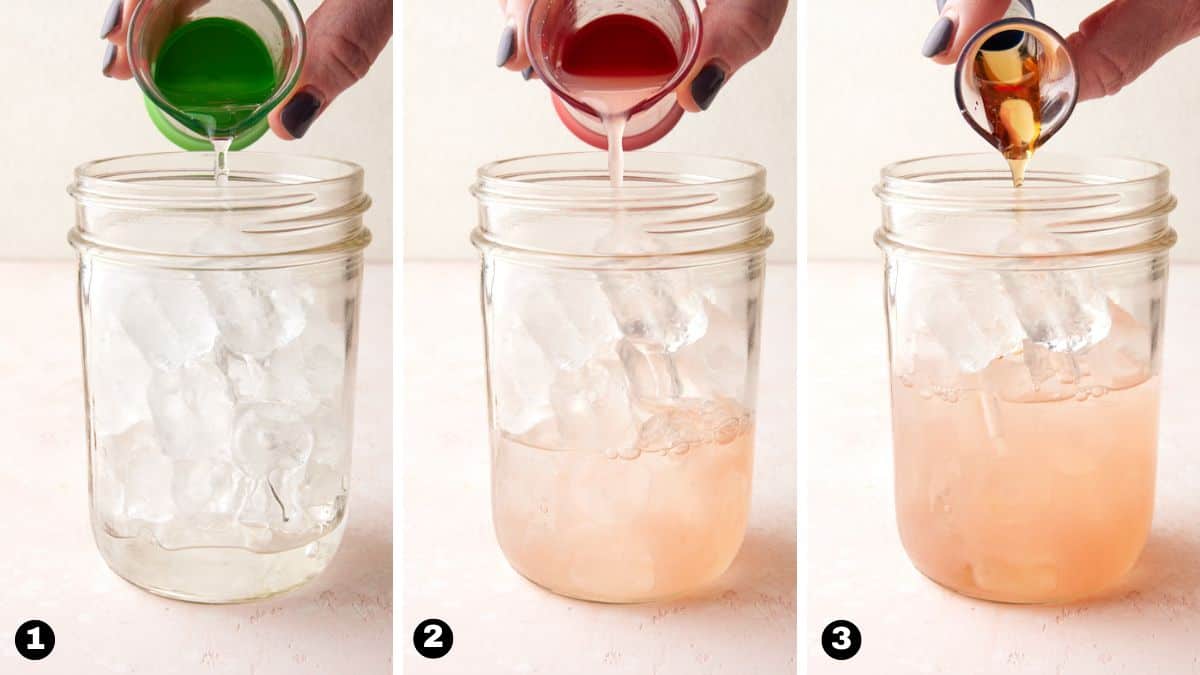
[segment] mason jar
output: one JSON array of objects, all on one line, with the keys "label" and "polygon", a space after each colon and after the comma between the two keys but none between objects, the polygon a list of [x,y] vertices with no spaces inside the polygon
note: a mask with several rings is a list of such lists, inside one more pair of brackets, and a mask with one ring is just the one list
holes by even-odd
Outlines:
[{"label": "mason jar", "polygon": [[1167,219],[1175,205],[1164,166],[1140,160],[1037,154],[1022,187],[1014,189],[1008,168],[993,154],[944,156],[907,161],[886,167],[876,191],[883,203],[883,225],[875,236],[886,258],[886,298],[889,329],[896,510],[901,540],[913,564],[930,579],[968,596],[1014,603],[1064,602],[1093,595],[1117,582],[1136,563],[1150,530],[1154,498],[1163,327],[1169,250],[1177,238]]},{"label": "mason jar", "polygon": [[316,576],[328,565],[342,538],[349,485],[358,314],[364,250],[371,238],[361,219],[369,204],[360,167],[344,162],[295,156],[239,153],[232,157],[234,173],[224,185],[214,180],[212,153],[174,153],[101,160],[78,167],[71,193],[77,202],[77,221],[69,239],[78,252],[91,516],[94,537],[105,561],[118,575],[156,594],[199,602],[238,602],[284,592]]},{"label": "mason jar", "polygon": [[694,591],[717,579],[732,562],[742,542],[750,504],[755,402],[765,251],[773,239],[764,219],[773,202],[765,191],[765,170],[751,163],[689,155],[638,153],[628,156],[624,187],[610,187],[605,153],[585,153],[520,158],[483,166],[473,190],[480,203],[480,223],[472,238],[481,253],[491,439],[493,521],[498,542],[512,566],[529,580],[562,595],[608,602],[652,601]]}]

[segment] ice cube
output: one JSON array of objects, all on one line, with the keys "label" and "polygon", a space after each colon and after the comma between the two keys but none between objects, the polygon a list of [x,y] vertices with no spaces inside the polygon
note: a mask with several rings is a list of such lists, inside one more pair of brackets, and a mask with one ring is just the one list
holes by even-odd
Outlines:
[{"label": "ice cube", "polygon": [[205,514],[232,514],[238,503],[237,494],[239,483],[234,467],[229,462],[216,462],[208,460],[179,460],[174,463],[171,487],[175,505],[178,512],[183,515]]},{"label": "ice cube", "polygon": [[285,403],[267,402],[244,405],[238,412],[234,427],[233,458],[239,469],[251,477],[263,478],[277,469],[293,469],[303,465],[312,452],[314,444],[313,431],[305,417],[293,407]]},{"label": "ice cube", "polygon": [[693,343],[682,348],[676,356],[675,363],[688,396],[711,398],[726,396],[741,400],[746,390],[748,378],[754,376],[749,366],[750,342],[753,338],[747,316],[736,317],[705,300],[704,310],[708,323],[705,334]]},{"label": "ice cube", "polygon": [[161,369],[176,368],[211,351],[218,331],[203,294],[192,282],[176,280],[168,281],[157,280],[148,285],[130,288],[119,309],[120,321],[125,333],[137,346],[147,363]]},{"label": "ice cube", "polygon": [[300,492],[300,501],[311,517],[319,523],[333,522],[345,507],[345,501],[349,486],[349,476],[345,469],[312,460],[307,466]]},{"label": "ice cube", "polygon": [[288,344],[302,333],[305,325],[305,308],[302,296],[302,288],[292,279],[277,272],[236,271],[205,273],[203,287],[223,343],[236,354],[265,355]]},{"label": "ice cube", "polygon": [[702,296],[685,271],[662,272],[654,271],[630,271],[621,273],[607,272],[601,277],[604,291],[608,298],[611,312],[624,336],[635,343],[645,343],[672,353],[700,338],[707,329],[708,321]]},{"label": "ice cube", "polygon": [[709,443],[724,445],[733,441],[749,423],[749,417],[737,403],[728,399],[705,400],[697,399],[679,399],[661,407],[640,426],[637,446],[643,451],[656,453],[683,454],[699,444]]},{"label": "ice cube", "polygon": [[271,354],[265,361],[264,375],[265,381],[262,395],[264,399],[287,402],[306,414],[313,412],[322,403],[333,403],[341,400],[345,368],[344,353],[321,344],[313,345],[298,339]]},{"label": "ice cube", "polygon": [[662,347],[636,343],[626,338],[618,342],[618,353],[628,381],[631,395],[636,399],[651,400],[661,400],[677,398],[682,394],[682,385],[674,359]]},{"label": "ice cube", "polygon": [[308,417],[314,437],[314,445],[310,460],[349,470],[351,458],[351,445],[345,431],[351,427],[349,415],[340,403],[334,405],[324,404]]},{"label": "ice cube", "polygon": [[1115,303],[1109,303],[1109,311],[1112,321],[1108,335],[1086,354],[1086,362],[1089,372],[1089,383],[1109,389],[1123,389],[1139,385],[1153,374],[1153,337],[1151,331],[1128,312]]},{"label": "ice cube", "polygon": [[173,469],[171,460],[160,452],[154,439],[153,430],[149,424],[139,424],[119,435],[103,438],[99,442],[105,454],[117,465],[116,476],[121,486],[123,505],[123,518],[112,524],[117,527],[119,536],[136,536],[138,525],[127,521],[139,521],[153,523],[166,523],[174,517],[174,503],[171,488]]},{"label": "ice cube", "polygon": [[598,286],[590,279],[568,281],[548,287],[523,287],[515,290],[514,307],[529,336],[534,340],[552,366],[562,369],[574,370],[596,355],[611,349],[611,345],[620,335]]},{"label": "ice cube", "polygon": [[[1023,270],[999,275],[1012,301],[1012,306],[1028,338],[1057,352],[1078,352],[1098,343],[1108,332],[1112,322],[1108,312],[1108,297],[1095,281],[1093,272],[1087,270]],[[1074,250],[1066,240],[1053,234],[1040,226],[1018,225],[1011,234],[1000,242],[1000,253],[1025,256],[1068,254]]]},{"label": "ice cube", "polygon": [[152,375],[152,368],[118,323],[114,314],[109,322],[99,322],[90,327],[88,335],[87,364],[88,393],[90,398],[92,427],[97,436],[108,436],[120,434],[136,424],[149,421],[151,417],[146,395]]},{"label": "ice cube", "polygon": [[493,412],[499,429],[522,436],[540,422],[553,416],[549,395],[556,371],[523,322],[518,317],[497,315],[495,319],[509,322],[502,328],[489,330],[490,358],[504,367],[495,368],[489,373]]},{"label": "ice cube", "polygon": [[576,370],[560,371],[551,388],[550,397],[560,441],[565,449],[596,450],[620,453],[634,447],[637,428],[624,372],[619,363],[611,360],[593,360]]},{"label": "ice cube", "polygon": [[909,312],[918,317],[929,335],[964,373],[976,373],[1001,356],[1019,351],[1025,337],[1025,332],[1013,310],[1011,300],[1005,291],[999,275],[982,273],[966,277],[951,277],[935,274],[922,274],[926,270],[916,269],[913,274],[903,276],[897,291],[897,314],[903,318]]},{"label": "ice cube", "polygon": [[156,372],[151,381],[148,399],[153,418],[156,436],[164,454],[172,458],[187,459],[217,459],[228,458],[233,426],[234,404],[231,387],[223,372],[210,360],[201,360],[177,368]]}]

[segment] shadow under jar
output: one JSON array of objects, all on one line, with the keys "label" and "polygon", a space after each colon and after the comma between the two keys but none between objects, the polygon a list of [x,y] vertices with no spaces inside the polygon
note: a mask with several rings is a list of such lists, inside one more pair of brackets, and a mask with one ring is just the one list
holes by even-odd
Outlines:
[{"label": "shadow under jar", "polygon": [[1022,188],[1013,188],[1010,173],[992,154],[933,157],[886,166],[876,191],[883,202],[883,226],[875,236],[886,257],[886,300],[889,326],[896,509],[902,543],[915,566],[932,580],[968,596],[1013,603],[1064,602],[1094,595],[1120,580],[1139,558],[1150,529],[1154,501],[1162,337],[1169,251],[1177,238],[1166,218],[1175,205],[1164,166],[1134,160],[1038,154]]},{"label": "shadow under jar", "polygon": [[765,171],[755,164],[697,156],[644,153],[629,155],[623,188],[610,187],[605,153],[585,153],[509,159],[482,167],[475,188],[482,220],[472,239],[482,254],[482,298],[485,322],[491,433],[493,522],[499,543],[513,568],[532,581],[562,595],[605,602],[653,601],[693,592],[716,580],[731,564],[742,542],[750,505],[756,383],[765,251],[773,239],[764,219],[773,202],[765,191]]},{"label": "shadow under jar", "polygon": [[235,602],[278,594],[306,582],[326,568],[340,544],[348,495],[357,327],[363,250],[371,239],[361,220],[370,200],[363,192],[361,168],[348,163],[294,156],[239,153],[227,185],[214,181],[212,153],[177,153],[102,160],[79,167],[71,192],[77,202],[77,225],[69,237],[78,254],[90,475],[91,518],[96,542],[109,567],[129,581],[159,595],[199,602]]}]

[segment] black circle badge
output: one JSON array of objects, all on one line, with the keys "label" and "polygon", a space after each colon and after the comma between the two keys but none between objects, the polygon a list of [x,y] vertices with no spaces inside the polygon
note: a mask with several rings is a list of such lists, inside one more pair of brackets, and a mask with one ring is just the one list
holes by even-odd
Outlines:
[{"label": "black circle badge", "polygon": [[17,630],[15,637],[15,645],[19,654],[27,660],[36,661],[46,658],[53,651],[55,644],[55,635],[49,624],[40,620],[30,620],[22,624]]},{"label": "black circle badge", "polygon": [[837,620],[827,625],[822,633],[821,640],[822,647],[827,655],[836,660],[848,660],[855,656],[862,647],[862,636],[858,627],[853,623],[847,620]]},{"label": "black circle badge", "polygon": [[453,632],[447,623],[439,619],[427,619],[418,624],[413,635],[413,641],[416,651],[422,656],[428,659],[439,659],[447,655],[452,648],[454,640]]}]

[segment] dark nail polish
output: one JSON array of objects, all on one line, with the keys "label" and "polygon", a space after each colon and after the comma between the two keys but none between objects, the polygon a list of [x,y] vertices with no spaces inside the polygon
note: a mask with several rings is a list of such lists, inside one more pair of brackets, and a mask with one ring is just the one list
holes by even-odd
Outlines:
[{"label": "dark nail polish", "polygon": [[106,47],[102,63],[102,74],[106,77],[111,77],[110,71],[115,61],[117,54],[117,45],[109,43]]},{"label": "dark nail polish", "polygon": [[950,44],[954,33],[954,24],[948,17],[939,17],[926,38],[921,51],[922,55],[926,57],[932,57],[945,51]]},{"label": "dark nail polish", "polygon": [[703,110],[707,110],[711,105],[717,94],[723,86],[727,78],[725,71],[718,64],[710,63],[701,70],[693,81],[691,87],[692,96],[697,105]]},{"label": "dark nail polish", "polygon": [[100,38],[103,39],[107,38],[112,32],[118,28],[123,16],[123,0],[113,0],[113,1],[106,13],[101,27]]},{"label": "dark nail polish", "polygon": [[511,26],[507,26],[502,34],[497,52],[496,63],[497,67],[503,67],[512,57],[516,50],[516,32],[515,28]]},{"label": "dark nail polish", "polygon": [[322,104],[318,97],[309,91],[305,90],[296,95],[286,104],[281,113],[281,123],[295,139],[303,138],[312,124],[321,108]]},{"label": "dark nail polish", "polygon": [[944,9],[945,3],[946,5],[947,0],[937,0],[937,12],[940,14]]},{"label": "dark nail polish", "polygon": [[521,71],[522,78],[526,81],[530,80],[534,74],[534,68],[531,66]]}]

